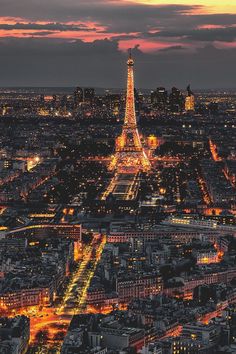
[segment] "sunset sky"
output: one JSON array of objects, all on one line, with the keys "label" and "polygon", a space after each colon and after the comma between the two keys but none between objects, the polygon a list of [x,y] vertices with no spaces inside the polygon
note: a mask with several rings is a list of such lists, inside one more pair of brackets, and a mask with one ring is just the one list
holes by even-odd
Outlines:
[{"label": "sunset sky", "polygon": [[152,88],[161,85],[169,86],[174,85],[184,86],[191,82],[194,88],[236,87],[236,1],[206,0],[118,0],[0,0],[0,86],[72,86],[76,85],[102,87],[124,87],[124,62],[127,49],[132,46],[136,62],[136,82],[138,87]]}]

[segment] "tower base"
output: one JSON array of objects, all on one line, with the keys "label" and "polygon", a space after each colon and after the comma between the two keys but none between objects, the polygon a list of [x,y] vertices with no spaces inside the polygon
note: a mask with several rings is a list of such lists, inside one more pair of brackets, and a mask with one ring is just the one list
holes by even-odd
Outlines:
[{"label": "tower base", "polygon": [[129,173],[148,172],[151,168],[151,164],[144,151],[140,151],[138,152],[116,152],[115,156],[112,157],[112,159],[111,163],[109,167],[110,170],[115,170],[119,173]]}]

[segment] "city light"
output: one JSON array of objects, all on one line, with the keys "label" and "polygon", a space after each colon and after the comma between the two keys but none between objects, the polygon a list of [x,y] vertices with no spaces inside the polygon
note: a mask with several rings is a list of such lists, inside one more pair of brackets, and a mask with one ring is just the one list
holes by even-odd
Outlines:
[{"label": "city light", "polygon": [[[0,90],[0,124],[1,128],[0,171],[0,353],[34,354],[104,353],[175,354],[206,352],[213,353],[233,352],[235,348],[236,298],[236,140],[235,131],[236,89],[196,89],[201,72],[194,73],[194,93],[186,79],[192,78],[191,65],[197,61],[207,64],[202,58],[205,51],[216,57],[208,74],[212,76],[214,65],[220,65],[226,56],[217,57],[222,49],[199,47],[194,56],[180,44],[151,55],[135,46],[139,78],[137,85],[142,84],[142,77],[147,79],[143,89],[134,86],[134,60],[130,52],[127,62],[127,89],[103,88],[97,80],[96,87],[67,87],[11,87],[10,83]],[[96,49],[109,77],[103,75],[103,85],[114,73],[106,61],[113,49],[123,57],[120,38],[114,43],[108,39],[103,43],[103,49],[99,51],[100,39],[86,44],[86,59],[93,75],[87,80],[88,84],[97,77],[97,63],[92,64],[93,59],[91,44]],[[11,19],[17,28],[37,27],[39,33],[66,32],[69,38],[72,32],[85,31],[86,23],[30,23]],[[203,11],[203,8],[167,7],[159,3],[160,21],[165,21],[173,32],[174,16],[181,16],[184,24],[189,12]],[[211,23],[208,16],[197,28],[198,38],[227,33],[220,25]],[[144,1],[142,5],[127,12],[128,16],[146,7],[149,16],[156,18],[157,7]],[[183,90],[173,86],[162,86],[162,69],[167,63],[170,69],[163,77],[183,86]],[[83,51],[83,45],[72,40],[57,52],[58,57],[71,46]],[[196,37],[195,21],[188,21],[188,42]],[[149,37],[164,36],[164,30],[150,28]],[[78,65],[61,66],[61,72],[66,68],[68,81],[71,70],[77,70]],[[189,58],[185,71],[181,70],[182,58],[188,54]],[[181,77],[172,75],[172,61],[177,66]],[[55,46],[48,45],[47,52],[63,44],[56,39]],[[80,84],[84,84],[84,66],[80,66],[81,71]],[[117,11],[126,5],[113,3]],[[65,82],[57,69],[58,82]],[[52,76],[46,68],[48,84]],[[122,34],[123,41],[128,41],[129,36]],[[215,20],[221,23],[224,14]],[[151,64],[155,58],[156,72]],[[42,42],[37,48],[37,56],[41,49]],[[14,31],[11,27],[2,31]],[[214,74],[214,80],[222,81]],[[222,68],[224,73],[232,71]]]}]

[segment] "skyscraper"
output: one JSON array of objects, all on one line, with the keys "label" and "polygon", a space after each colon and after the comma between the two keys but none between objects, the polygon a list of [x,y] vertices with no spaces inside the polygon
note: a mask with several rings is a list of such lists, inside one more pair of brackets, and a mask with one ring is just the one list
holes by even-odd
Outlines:
[{"label": "skyscraper", "polygon": [[190,85],[188,85],[187,90],[187,95],[185,99],[185,111],[189,112],[192,111],[192,113],[195,109],[195,98],[193,92],[191,90]]},{"label": "skyscraper", "polygon": [[65,109],[67,105],[67,95],[63,95],[61,99],[61,103],[60,104],[61,108],[64,108]]},{"label": "skyscraper", "polygon": [[167,107],[168,98],[168,94],[165,88],[163,87],[158,87],[156,90],[151,93],[151,102],[155,108],[156,108],[161,111],[165,111]]},{"label": "skyscraper", "polygon": [[75,91],[74,92],[74,108],[77,108],[78,107],[80,103],[82,103],[84,99],[84,95],[83,90],[81,87],[77,87]]},{"label": "skyscraper", "polygon": [[54,111],[56,109],[57,105],[57,96],[55,95],[53,95],[51,103],[51,107]]},{"label": "skyscraper", "polygon": [[90,104],[93,103],[95,96],[95,89],[93,88],[85,88],[84,91],[84,101]]},{"label": "skyscraper", "polygon": [[184,108],[184,98],[180,90],[175,87],[173,87],[171,93],[169,97],[169,101],[170,107],[171,112],[176,113],[182,112]]},{"label": "skyscraper", "polygon": [[45,98],[44,94],[41,94],[40,97],[39,101],[40,107],[44,107],[45,102]]}]

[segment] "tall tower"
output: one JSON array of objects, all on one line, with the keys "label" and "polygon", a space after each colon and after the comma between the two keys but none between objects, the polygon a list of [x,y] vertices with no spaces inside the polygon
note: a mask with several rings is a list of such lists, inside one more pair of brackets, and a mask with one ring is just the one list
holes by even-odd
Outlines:
[{"label": "tall tower", "polygon": [[142,145],[137,127],[135,108],[134,85],[134,60],[132,60],[131,51],[127,63],[128,72],[127,81],[126,106],[124,123],[121,136],[117,138],[116,145],[116,153],[111,163],[111,168],[115,169],[119,172],[131,172],[148,171],[151,167],[150,161],[148,159]]},{"label": "tall tower", "polygon": [[190,112],[188,111],[192,111],[192,113],[195,109],[195,98],[193,92],[191,90],[190,85],[188,85],[187,90],[187,95],[185,101],[185,111]]}]

